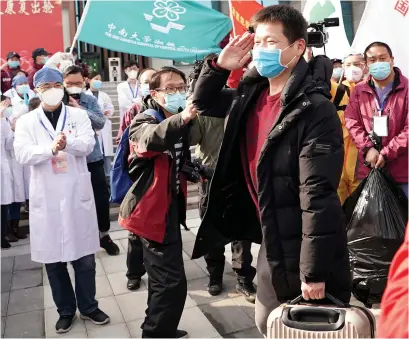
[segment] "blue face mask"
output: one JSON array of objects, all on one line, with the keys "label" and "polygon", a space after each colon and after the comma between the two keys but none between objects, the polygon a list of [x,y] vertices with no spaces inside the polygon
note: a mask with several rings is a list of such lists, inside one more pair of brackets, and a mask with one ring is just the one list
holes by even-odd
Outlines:
[{"label": "blue face mask", "polygon": [[140,86],[140,90],[143,97],[145,97],[149,95],[150,93],[149,84],[141,84]]},{"label": "blue face mask", "polygon": [[341,67],[337,67],[339,68],[334,68],[333,70],[332,77],[336,79],[340,79],[342,75],[343,71],[343,68]]},{"label": "blue face mask", "polygon": [[370,65],[369,66],[369,72],[373,77],[374,79],[379,80],[384,80],[390,75],[391,71],[391,63],[389,62],[377,62]]},{"label": "blue face mask", "polygon": [[102,86],[102,81],[100,80],[92,80],[91,83],[92,88],[96,89],[100,89]]},{"label": "blue face mask", "polygon": [[28,84],[22,84],[24,85],[20,85],[16,86],[16,90],[18,94],[23,95],[28,93],[30,88]]},{"label": "blue face mask", "polygon": [[164,107],[169,113],[176,114],[178,113],[180,108],[183,109],[186,107],[186,93],[182,94],[178,92],[174,94],[167,94],[164,96],[165,100],[165,103]]},{"label": "blue face mask", "polygon": [[252,59],[256,68],[258,72],[261,76],[266,77],[270,79],[275,78],[281,74],[288,66],[294,59],[295,57],[286,65],[282,65],[281,60],[281,56],[282,52],[292,46],[292,44],[283,50],[279,49],[270,49],[258,47],[254,48],[252,54],[253,58]]},{"label": "blue face mask", "polygon": [[8,66],[12,69],[18,68],[20,66],[20,62],[19,61],[11,60],[9,61],[8,62]]}]

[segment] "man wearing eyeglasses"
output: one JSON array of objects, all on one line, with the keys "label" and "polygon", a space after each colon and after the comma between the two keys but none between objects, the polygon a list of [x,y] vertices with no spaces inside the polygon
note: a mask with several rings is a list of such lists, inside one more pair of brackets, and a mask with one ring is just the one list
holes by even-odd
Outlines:
[{"label": "man wearing eyeglasses", "polygon": [[130,127],[130,144],[129,173],[134,183],[125,197],[121,206],[119,221],[122,226],[141,238],[145,268],[149,277],[147,315],[142,326],[142,338],[181,338],[187,335],[186,331],[178,330],[178,326],[184,307],[187,291],[187,285],[182,256],[182,243],[180,225],[185,225],[186,213],[187,185],[186,178],[181,169],[190,156],[188,140],[190,121],[196,117],[196,112],[191,103],[186,103],[186,76],[180,71],[171,67],[166,67],[154,74],[150,82],[150,96],[145,97],[142,113],[135,116]]}]

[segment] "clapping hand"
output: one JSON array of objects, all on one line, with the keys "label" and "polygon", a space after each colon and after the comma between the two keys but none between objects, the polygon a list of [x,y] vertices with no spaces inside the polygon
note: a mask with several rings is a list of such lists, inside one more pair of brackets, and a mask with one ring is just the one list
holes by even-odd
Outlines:
[{"label": "clapping hand", "polygon": [[58,151],[65,149],[66,145],[66,135],[62,132],[60,132],[57,136],[55,140],[54,139],[54,144],[52,149],[54,154],[58,153]]}]

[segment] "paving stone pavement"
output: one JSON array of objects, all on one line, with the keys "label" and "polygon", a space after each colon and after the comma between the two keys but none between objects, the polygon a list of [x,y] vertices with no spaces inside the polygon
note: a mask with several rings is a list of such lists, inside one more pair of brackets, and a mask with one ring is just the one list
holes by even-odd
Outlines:
[{"label": "paving stone pavement", "polygon": [[[29,253],[29,241],[23,241],[9,251],[2,251],[2,292],[1,296],[2,318],[2,338],[21,338],[25,337],[48,338],[64,337],[75,338],[141,338],[140,326],[144,318],[147,299],[147,276],[143,276],[143,283],[140,290],[131,292],[126,288],[126,270],[127,232],[121,229],[117,222],[112,222],[110,234],[112,238],[119,247],[121,254],[111,258],[103,249],[96,254],[96,271],[97,297],[101,308],[111,317],[111,322],[105,326],[95,326],[90,322],[77,319],[71,331],[64,335],[57,335],[54,328],[58,315],[52,298],[50,286],[44,269],[38,264],[31,261]],[[182,230],[185,269],[188,282],[188,295],[179,328],[189,331],[189,338],[263,338],[255,327],[254,314],[254,307],[235,291],[236,279],[231,267],[231,248],[228,244],[225,251],[226,261],[223,293],[217,296],[210,296],[207,292],[208,277],[204,259],[191,260],[191,254],[200,222],[197,210],[188,210],[187,214],[189,231]],[[253,266],[257,260],[259,245],[252,244]],[[73,277],[72,265],[68,265],[70,276]],[[379,310],[374,310],[375,314],[379,315]],[[257,278],[253,281],[257,284]]]}]

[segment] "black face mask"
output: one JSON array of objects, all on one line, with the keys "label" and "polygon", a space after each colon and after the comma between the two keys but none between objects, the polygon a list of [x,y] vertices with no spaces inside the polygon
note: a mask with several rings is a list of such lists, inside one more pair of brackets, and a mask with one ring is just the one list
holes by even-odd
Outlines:
[{"label": "black face mask", "polygon": [[76,100],[80,100],[80,94],[69,94],[69,96]]}]

